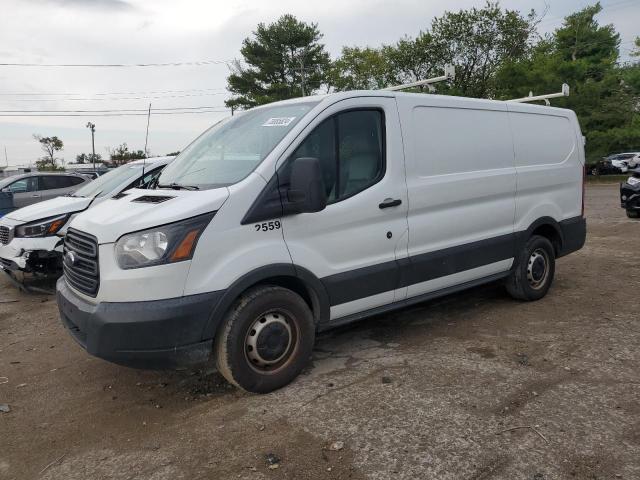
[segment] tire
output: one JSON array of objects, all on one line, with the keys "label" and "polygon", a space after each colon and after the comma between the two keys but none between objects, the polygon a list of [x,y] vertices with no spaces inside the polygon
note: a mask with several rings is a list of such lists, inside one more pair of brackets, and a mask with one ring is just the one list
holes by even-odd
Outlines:
[{"label": "tire", "polygon": [[640,216],[639,212],[638,212],[634,210],[626,210],[626,214],[628,218],[631,218],[635,219],[639,217]]},{"label": "tire", "polygon": [[597,167],[593,167],[595,168],[592,168],[591,173],[592,176],[598,176],[600,173],[599,169]]},{"label": "tire", "polygon": [[291,382],[307,364],[311,356],[315,338],[315,326],[310,308],[299,295],[287,289],[276,286],[261,286],[249,290],[237,300],[225,317],[214,342],[214,355],[218,371],[232,384],[246,391],[254,393],[267,393],[282,387]]},{"label": "tire", "polygon": [[529,301],[539,300],[546,295],[553,281],[555,270],[555,250],[550,241],[545,237],[533,235],[526,243],[515,259],[516,265],[506,282],[507,291],[514,299]]}]

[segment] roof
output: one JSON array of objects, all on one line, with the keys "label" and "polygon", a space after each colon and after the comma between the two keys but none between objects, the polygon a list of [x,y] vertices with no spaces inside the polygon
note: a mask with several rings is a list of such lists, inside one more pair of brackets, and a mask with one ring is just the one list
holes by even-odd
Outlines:
[{"label": "roof", "polygon": [[429,98],[445,104],[448,100],[458,105],[466,103],[473,104],[479,106],[483,104],[488,106],[493,105],[509,105],[510,110],[523,112],[524,111],[534,111],[537,113],[544,113],[551,114],[561,112],[562,115],[567,115],[568,109],[543,105],[528,103],[519,103],[502,100],[487,99],[446,95],[423,93],[415,93],[399,91],[379,90],[354,90],[348,91],[294,98],[264,105],[254,108],[261,108],[276,105],[292,104],[308,102],[318,102],[329,101],[332,103],[345,99],[361,97],[407,98],[421,99],[425,100]]}]

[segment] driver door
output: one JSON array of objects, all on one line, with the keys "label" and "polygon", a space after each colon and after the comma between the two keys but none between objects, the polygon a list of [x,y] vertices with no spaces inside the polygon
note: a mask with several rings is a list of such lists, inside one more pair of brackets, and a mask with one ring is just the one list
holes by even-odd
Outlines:
[{"label": "driver door", "polygon": [[407,257],[408,222],[407,217],[407,194],[402,143],[395,98],[361,97],[341,101],[329,107],[308,126],[298,143],[292,146],[279,163],[288,162],[301,157],[317,157],[320,161],[328,204],[323,211],[285,216],[282,220],[283,235],[294,265],[306,268],[319,278],[326,288],[331,304],[330,315],[333,320],[400,300],[406,295],[406,289],[400,288],[399,260]]}]

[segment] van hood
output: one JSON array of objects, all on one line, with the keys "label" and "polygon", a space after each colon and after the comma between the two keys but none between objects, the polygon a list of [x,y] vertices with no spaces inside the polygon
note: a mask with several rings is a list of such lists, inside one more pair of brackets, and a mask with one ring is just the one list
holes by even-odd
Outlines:
[{"label": "van hood", "polygon": [[35,221],[46,218],[85,210],[92,202],[92,198],[61,196],[24,207],[13,211],[7,214],[6,217],[23,223]]},{"label": "van hood", "polygon": [[70,227],[95,236],[99,244],[112,243],[125,234],[175,222],[199,215],[216,211],[223,205],[229,195],[229,190],[225,187],[215,189],[198,191],[162,189],[154,190],[131,189],[120,196],[114,197],[103,202],[87,211],[80,214],[72,220]]}]

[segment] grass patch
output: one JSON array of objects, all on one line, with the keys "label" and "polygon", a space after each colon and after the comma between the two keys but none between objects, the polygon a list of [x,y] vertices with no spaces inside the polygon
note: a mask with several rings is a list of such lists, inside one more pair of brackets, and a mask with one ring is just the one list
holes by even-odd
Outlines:
[{"label": "grass patch", "polygon": [[587,183],[594,184],[617,184],[625,181],[630,176],[626,174],[624,175],[608,175],[590,176],[592,175],[587,176]]}]

